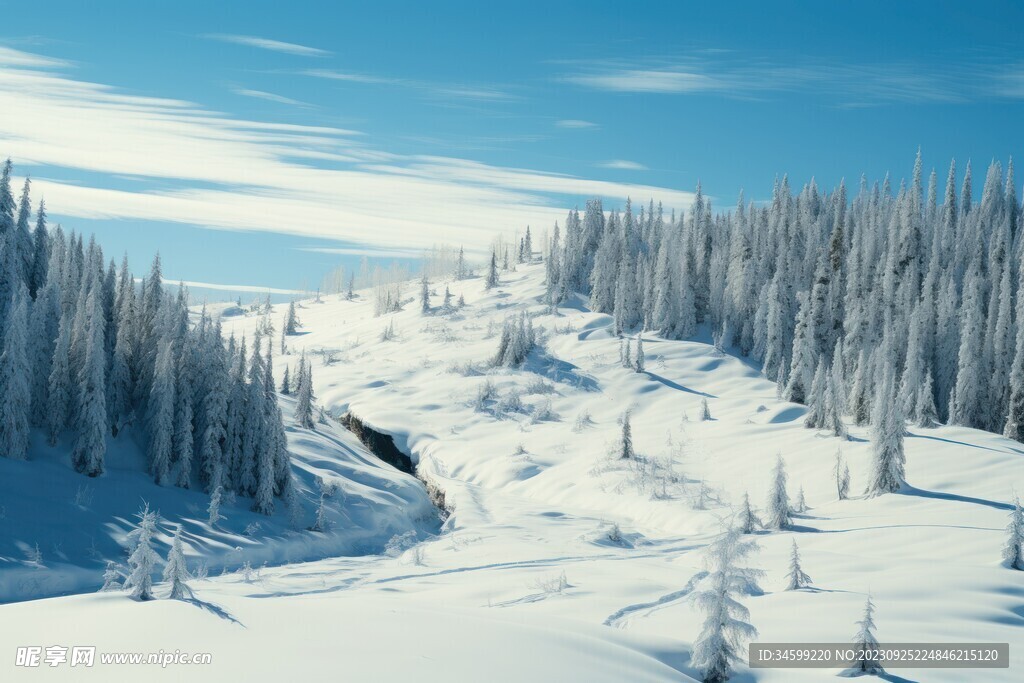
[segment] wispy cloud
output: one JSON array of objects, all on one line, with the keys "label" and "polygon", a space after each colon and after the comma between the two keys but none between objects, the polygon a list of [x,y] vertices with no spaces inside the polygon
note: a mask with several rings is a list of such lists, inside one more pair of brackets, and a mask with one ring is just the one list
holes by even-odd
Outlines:
[{"label": "wispy cloud", "polygon": [[257,90],[242,88],[232,88],[231,91],[235,94],[246,97],[257,99],[288,105],[303,107],[308,107],[313,106],[307,103],[273,93]]},{"label": "wispy cloud", "polygon": [[333,53],[326,50],[288,42],[253,36],[215,33],[216,34],[204,34],[204,38],[271,51],[299,56],[314,57],[328,56]]},{"label": "wispy cloud", "polygon": [[519,98],[501,88],[489,85],[440,83],[411,79],[364,74],[334,69],[302,69],[298,74],[323,79],[358,84],[392,86],[415,90],[432,97],[482,101],[510,101]]},{"label": "wispy cloud", "polygon": [[584,120],[574,119],[564,119],[556,122],[555,125],[558,127],[568,129],[595,129],[600,126],[596,123]]},{"label": "wispy cloud", "polygon": [[596,164],[601,168],[621,170],[643,171],[648,170],[647,167],[637,162],[619,159],[621,160],[610,160]]},{"label": "wispy cloud", "polygon": [[[74,79],[44,58],[7,51],[0,55],[0,154],[12,156],[21,171],[33,171],[33,191],[45,196],[53,215],[66,218],[131,219],[188,224],[212,229],[261,231],[329,239],[366,249],[416,251],[444,242],[482,248],[498,232],[512,233],[526,225],[549,225],[564,218],[565,209],[598,194],[613,203],[628,197],[651,197],[671,208],[685,208],[692,202],[692,193],[633,183],[618,183],[528,169],[507,168],[442,156],[402,156],[375,147],[356,131],[325,126],[272,123],[233,118],[186,100],[137,96],[106,85]],[[65,169],[55,176],[78,178],[76,182],[43,178],[51,168]],[[130,185],[115,180],[117,175],[139,179]]]},{"label": "wispy cloud", "polygon": [[724,51],[716,53],[706,51],[682,57],[644,60],[640,62],[604,61],[571,64],[573,70],[559,79],[586,88],[618,93],[680,94],[712,94],[735,98],[763,97],[772,92],[787,93],[801,92],[835,99],[845,104],[869,105],[890,102],[915,103],[954,103],[986,98],[1024,98],[1024,88],[1015,85],[1023,72],[1021,65],[987,61],[963,61],[946,64],[922,64],[901,62],[841,63],[796,56],[787,62]]}]

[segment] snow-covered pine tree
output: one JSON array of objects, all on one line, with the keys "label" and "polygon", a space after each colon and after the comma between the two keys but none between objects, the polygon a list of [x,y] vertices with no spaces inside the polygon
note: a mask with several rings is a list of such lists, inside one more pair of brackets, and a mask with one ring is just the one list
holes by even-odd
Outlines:
[{"label": "snow-covered pine tree", "polygon": [[295,418],[299,425],[306,429],[315,429],[313,416],[312,397],[312,389],[311,364],[303,360],[300,364],[300,375],[298,379],[298,386],[296,398]]},{"label": "snow-covered pine tree", "polygon": [[104,458],[108,428],[105,397],[106,385],[105,371],[106,357],[104,346],[106,321],[101,306],[99,288],[95,283],[85,305],[88,310],[84,363],[80,370],[77,395],[77,414],[76,437],[71,457],[75,469],[92,477],[98,476],[104,472]]},{"label": "snow-covered pine tree", "polygon": [[636,358],[633,367],[636,373],[643,373],[645,370],[645,357],[642,338],[639,332],[636,337],[637,342],[636,345]]},{"label": "snow-covered pine tree", "polygon": [[803,486],[799,486],[798,492],[796,500],[793,507],[793,511],[798,514],[804,513],[808,510],[808,506],[806,502],[804,490]]},{"label": "snow-covered pine tree", "polygon": [[454,276],[456,280],[461,280],[466,279],[468,272],[465,257],[464,248],[461,244],[459,250],[457,257],[454,272]]},{"label": "snow-covered pine tree", "polygon": [[871,423],[873,456],[872,472],[866,492],[870,497],[898,491],[905,483],[905,457],[903,444],[905,429],[905,424],[897,396],[892,370],[886,369],[880,382],[873,406]]},{"label": "snow-covered pine tree", "polygon": [[187,568],[181,539],[182,525],[178,524],[163,572],[163,580],[171,584],[168,598],[175,600],[188,600],[193,598],[194,594],[187,582],[192,578]]},{"label": "snow-covered pine tree", "polygon": [[631,460],[635,459],[635,453],[633,445],[630,412],[627,410],[623,415],[621,421],[621,435],[617,450],[619,459]]},{"label": "snow-covered pine tree", "polygon": [[753,509],[750,502],[748,493],[744,491],[743,501],[738,514],[735,528],[742,534],[750,534],[754,533],[764,525]]},{"label": "snow-covered pine tree", "polygon": [[218,484],[213,490],[210,497],[210,502],[207,509],[208,521],[209,526],[214,527],[222,518],[220,514],[220,509],[223,498],[223,486]]},{"label": "snow-covered pine tree", "polygon": [[420,295],[421,311],[424,315],[431,313],[430,295],[429,282],[425,270],[421,279],[421,291]]},{"label": "snow-covered pine tree", "polygon": [[165,484],[169,480],[173,443],[175,394],[174,365],[175,357],[173,343],[161,340],[151,389],[147,422],[149,441],[148,451],[150,472],[159,486]]},{"label": "snow-covered pine tree", "polygon": [[765,528],[770,529],[781,530],[789,528],[792,523],[792,512],[786,487],[787,478],[784,461],[780,453],[777,458],[772,477],[772,482],[767,505],[767,517],[765,521]]},{"label": "snow-covered pine tree", "polygon": [[811,429],[819,429],[825,426],[827,407],[827,372],[824,359],[820,357],[817,365],[806,401],[808,408],[804,422],[805,427]]},{"label": "snow-covered pine tree", "polygon": [[99,592],[109,592],[123,589],[122,582],[124,577],[115,561],[107,561],[103,576],[103,583]]},{"label": "snow-covered pine tree", "polygon": [[694,643],[691,665],[700,671],[704,683],[722,683],[728,680],[735,666],[743,661],[741,654],[743,642],[757,637],[757,630],[749,622],[749,611],[736,599],[740,594],[752,592],[757,580],[764,573],[759,570],[741,565],[760,548],[755,541],[743,538],[738,530],[730,529],[724,533],[709,547],[708,574],[705,580],[706,588],[692,594],[691,600],[706,616],[700,633]]},{"label": "snow-covered pine tree", "polygon": [[289,368],[286,364],[283,371],[281,384],[280,389],[280,393],[285,396],[290,395],[291,390],[290,385]]},{"label": "snow-covered pine tree", "polygon": [[833,470],[837,492],[837,496],[839,500],[844,500],[848,498],[850,483],[850,476],[849,469],[843,458],[841,450],[837,450],[836,455],[835,464]]},{"label": "snow-covered pine tree", "polygon": [[876,654],[879,644],[874,634],[875,627],[874,616],[874,605],[869,594],[866,600],[864,614],[861,620],[857,622],[858,631],[854,638],[854,650],[862,654],[852,662],[850,669],[860,674],[877,675],[883,674],[884,670],[879,663]]},{"label": "snow-covered pine tree", "polygon": [[1003,558],[1009,568],[1019,570],[1024,570],[1024,515],[1019,498],[1015,496],[1013,502],[1013,508],[1010,515],[1010,521],[1007,527],[1007,539],[1003,551]]},{"label": "snow-covered pine tree", "polygon": [[795,403],[807,403],[812,388],[817,360],[814,354],[813,347],[812,331],[809,326],[810,310],[811,306],[807,297],[802,292],[798,297],[800,308],[798,313],[793,342],[793,351],[788,383],[785,392],[786,399]]},{"label": "snow-covered pine tree", "polygon": [[175,398],[174,423],[172,441],[173,457],[176,461],[175,485],[182,488],[191,488],[191,475],[194,451],[194,430],[193,385],[192,371],[195,363],[192,346],[192,340],[187,331],[187,317],[184,323],[185,329],[181,335],[180,353],[175,362]]},{"label": "snow-covered pine tree", "polygon": [[212,378],[200,405],[202,430],[200,434],[199,451],[200,470],[205,491],[212,491],[221,487],[226,483],[229,472],[227,423],[228,417],[228,392],[230,384],[219,320],[211,335],[208,351],[207,369]]},{"label": "snow-covered pine tree", "polygon": [[712,420],[712,416],[710,410],[708,401],[706,396],[701,398],[699,409],[698,417],[699,421],[708,421]]},{"label": "snow-covered pine tree", "polygon": [[488,272],[485,282],[485,289],[489,290],[499,285],[498,284],[497,254],[496,251],[492,251],[492,253],[489,265]]},{"label": "snow-covered pine tree", "polygon": [[10,459],[25,460],[28,456],[31,397],[31,369],[28,356],[28,327],[27,308],[29,297],[27,289],[22,284],[15,293],[13,300],[8,308],[9,313],[4,328],[2,354],[0,358],[0,454]]},{"label": "snow-covered pine tree", "polygon": [[287,310],[286,317],[284,323],[284,333],[287,335],[294,335],[296,334],[301,323],[299,321],[294,300],[289,302],[289,306]]},{"label": "snow-covered pine tree", "polygon": [[789,571],[787,575],[787,591],[798,590],[802,589],[810,585],[812,578],[803,571],[800,562],[799,550],[795,538],[792,542],[792,546]]},{"label": "snow-covered pine tree", "polygon": [[152,546],[152,537],[155,531],[158,518],[157,513],[151,511],[147,502],[137,515],[139,520],[135,529],[129,536],[129,540],[134,543],[134,549],[128,558],[129,574],[124,583],[124,589],[131,591],[132,597],[138,600],[153,600],[152,585],[152,576],[159,558]]},{"label": "snow-covered pine tree", "polygon": [[48,405],[47,420],[48,440],[49,446],[55,446],[61,433],[67,428],[71,397],[70,354],[71,322],[68,315],[63,315],[60,319],[58,336],[56,341],[50,375],[48,379]]}]

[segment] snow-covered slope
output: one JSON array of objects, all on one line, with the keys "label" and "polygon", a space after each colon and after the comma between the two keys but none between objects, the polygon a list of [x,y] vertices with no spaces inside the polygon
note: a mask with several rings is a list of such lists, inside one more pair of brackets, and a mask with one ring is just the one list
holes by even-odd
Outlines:
[{"label": "snow-covered slope", "polygon": [[[908,490],[868,500],[857,497],[868,475],[871,451],[867,430],[851,427],[852,439],[843,442],[803,427],[803,407],[779,401],[756,367],[703,341],[666,341],[645,333],[646,373],[623,369],[608,317],[587,311],[581,301],[551,317],[541,303],[543,267],[535,264],[503,275],[501,286],[488,292],[480,279],[449,283],[454,297],[465,295],[466,308],[424,316],[415,302],[393,316],[374,318],[368,295],[349,302],[331,297],[301,306],[302,334],[289,337],[290,356],[274,361],[278,373],[304,350],[311,361],[317,401],[334,416],[349,411],[386,434],[418,462],[420,473],[441,487],[454,511],[442,534],[403,552],[268,568],[247,582],[238,573],[194,583],[199,596],[232,614],[245,628],[183,603],[136,604],[117,594],[48,601],[46,614],[89,614],[103,650],[152,650],[156,641],[123,624],[169,623],[159,646],[214,652],[214,666],[189,673],[205,679],[250,674],[259,679],[338,666],[358,679],[393,680],[679,680],[696,675],[687,662],[704,617],[687,600],[707,546],[747,490],[755,505],[763,507],[777,453],[785,458],[792,498],[802,486],[810,508],[791,531],[760,534],[754,565],[766,571],[762,594],[743,597],[762,641],[848,642],[869,591],[875,602],[880,641],[1010,641],[1011,669],[984,671],[984,680],[1016,680],[1024,662],[1024,582],[999,562],[1011,493],[1024,488],[1021,445],[992,434],[960,428],[912,429],[906,441]],[[527,309],[548,339],[520,370],[489,368],[504,318]],[[796,539],[814,590],[784,592],[791,540]],[[29,635],[45,634],[44,610],[7,606],[4,622]],[[837,672],[825,670],[742,671],[735,680],[821,680]],[[626,465],[610,456],[628,409],[639,460]],[[854,500],[837,501],[832,470],[840,447],[852,473]],[[898,670],[910,680],[961,681],[970,674],[955,670]],[[225,318],[225,332],[253,334],[257,318]],[[701,399],[706,399],[713,419],[698,421]],[[396,337],[382,342],[380,333],[393,322]],[[492,396],[478,400],[488,382]]]},{"label": "snow-covered slope", "polygon": [[[145,455],[130,431],[108,441],[107,472],[95,480],[74,472],[68,460],[69,443],[48,447],[42,434],[35,434],[30,461],[0,460],[0,601],[15,601],[99,588],[106,561],[124,562],[125,538],[143,501],[162,516],[156,551],[165,556],[177,524],[182,524],[187,553],[195,565],[204,564],[211,573],[237,569],[247,562],[254,566],[381,551],[392,537],[410,532],[421,536],[436,532],[440,521],[420,483],[373,458],[346,430],[326,424],[314,432],[298,428],[291,418],[293,400],[281,400],[302,508],[296,530],[285,509],[270,517],[251,512],[251,499],[224,500],[216,526],[208,524],[209,497],[204,492],[157,486],[146,472]],[[325,534],[305,530],[313,521],[320,494],[319,477],[337,489],[325,506],[333,527]]]}]

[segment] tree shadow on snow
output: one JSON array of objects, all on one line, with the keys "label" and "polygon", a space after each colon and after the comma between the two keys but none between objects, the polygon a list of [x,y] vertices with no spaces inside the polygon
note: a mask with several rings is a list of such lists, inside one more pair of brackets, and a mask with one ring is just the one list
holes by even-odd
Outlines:
[{"label": "tree shadow on snow", "polygon": [[652,372],[646,370],[642,372],[653,380],[662,384],[668,388],[703,397],[715,399],[717,396],[704,392],[692,389],[679,384],[674,381]]},{"label": "tree shadow on snow", "polygon": [[546,377],[554,382],[570,385],[588,392],[594,392],[599,391],[599,385],[593,377],[580,371],[579,367],[567,361],[553,357],[545,353],[534,352],[529,355],[521,367],[522,370],[530,372]]},{"label": "tree shadow on snow", "polygon": [[942,500],[975,504],[989,507],[1000,510],[1009,511],[1013,509],[1012,505],[991,500],[956,494],[932,491],[917,488],[906,483],[897,493],[897,495],[905,495]]},{"label": "tree shadow on snow", "polygon": [[917,433],[907,432],[906,436],[910,438],[916,438],[925,439],[942,442],[954,445],[986,450],[999,453],[1010,453],[1010,451],[1020,454],[1022,452],[1015,449],[1005,450],[982,445],[935,436]]},{"label": "tree shadow on snow", "polygon": [[211,613],[218,617],[226,620],[245,628],[246,626],[223,608],[213,603],[201,600],[195,596],[191,598],[182,600],[182,601],[193,605],[203,610]]}]

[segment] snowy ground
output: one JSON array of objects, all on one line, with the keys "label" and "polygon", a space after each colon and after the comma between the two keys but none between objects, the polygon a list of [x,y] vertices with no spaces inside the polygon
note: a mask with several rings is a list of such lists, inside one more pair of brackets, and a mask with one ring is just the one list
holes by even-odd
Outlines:
[{"label": "snowy ground", "polygon": [[[803,408],[776,400],[775,389],[749,363],[699,342],[668,342],[645,334],[647,373],[635,374],[618,364],[618,340],[608,335],[609,318],[577,306],[551,318],[541,304],[543,267],[531,266],[503,276],[503,286],[486,293],[480,280],[450,283],[455,299],[463,293],[468,306],[459,313],[422,316],[416,302],[394,316],[374,318],[367,295],[352,303],[332,297],[301,307],[302,334],[288,338],[292,355],[274,362],[278,372],[304,348],[313,362],[317,400],[334,416],[349,410],[394,439],[419,462],[421,472],[443,488],[455,511],[442,533],[403,553],[335,558],[263,569],[258,576],[233,573],[194,583],[201,605],[167,601],[138,604],[119,594],[87,595],[3,606],[0,639],[9,652],[18,644],[95,643],[101,651],[181,650],[213,653],[213,665],[188,668],[189,679],[301,680],[308,673],[338,670],[353,680],[687,680],[688,652],[703,620],[686,599],[706,546],[745,491],[762,507],[776,453],[786,458],[792,497],[803,486],[810,509],[790,532],[763,534],[753,564],[766,571],[762,595],[744,597],[762,641],[848,642],[869,590],[877,606],[878,638],[884,642],[1009,641],[1010,670],[893,670],[910,681],[1018,680],[1024,665],[1024,576],[999,564],[1012,489],[1024,490],[1024,461],[1020,445],[989,433],[957,428],[913,429],[906,441],[909,491],[877,498],[837,501],[831,472],[838,447],[851,466],[854,493],[861,491],[869,470],[870,446],[865,429],[843,442],[802,427]],[[533,323],[548,332],[547,346],[518,371],[488,369],[503,318],[524,308],[538,314]],[[630,409],[637,451],[659,468],[625,466],[608,457],[626,409]],[[783,591],[790,546],[795,537],[815,590]],[[830,670],[743,670],[735,680],[823,680],[838,673]],[[95,666],[96,680],[121,680],[138,675],[138,667]],[[253,333],[256,318],[225,318],[225,331]],[[173,668],[145,667],[146,680],[181,677]],[[474,407],[479,388],[490,380],[496,398]],[[713,420],[697,421],[701,397],[707,398]],[[381,342],[380,333],[393,321],[397,339]],[[510,411],[510,394],[519,391],[523,408]],[[320,348],[336,352],[336,360],[326,367]],[[608,538],[617,523],[622,540]]]},{"label": "snowy ground", "polygon": [[[280,503],[277,515],[268,517],[250,511],[251,498],[224,499],[217,525],[209,525],[209,496],[199,490],[157,486],[146,472],[146,458],[130,431],[108,440],[107,473],[93,480],[74,472],[68,459],[69,443],[48,447],[42,433],[34,433],[30,461],[15,461],[0,457],[0,603],[99,589],[107,560],[124,563],[125,538],[143,501],[160,513],[161,522],[156,540],[156,551],[165,558],[177,524],[181,524],[189,558],[195,568],[202,562],[211,574],[235,570],[247,562],[253,567],[341,555],[380,553],[393,536],[411,532],[422,538],[437,532],[440,522],[421,485],[412,477],[394,470],[369,454],[353,436],[339,426],[328,424],[315,433],[299,428],[291,421],[292,399],[281,400],[302,508],[298,526],[293,524]],[[333,491],[325,506],[331,527],[326,534],[306,530],[314,521],[320,493],[319,479],[327,482]]]}]

